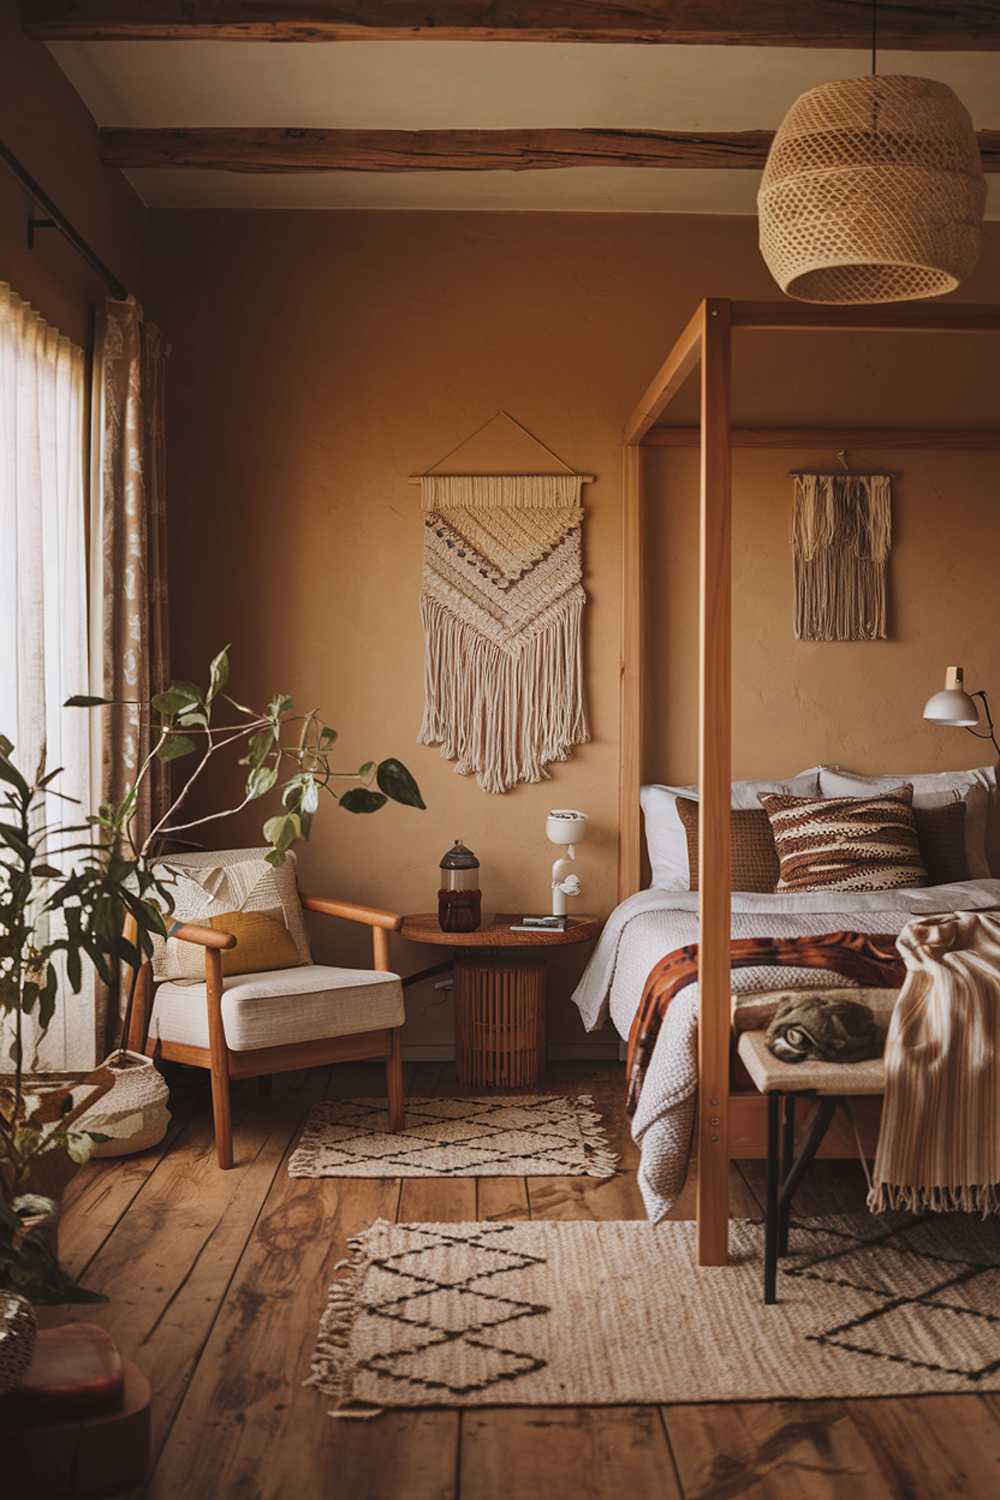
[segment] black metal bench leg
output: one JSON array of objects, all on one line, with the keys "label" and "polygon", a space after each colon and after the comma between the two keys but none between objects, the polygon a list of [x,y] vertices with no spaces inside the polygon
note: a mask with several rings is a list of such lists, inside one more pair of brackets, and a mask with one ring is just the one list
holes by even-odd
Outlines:
[{"label": "black metal bench leg", "polygon": [[781,1207],[788,1210],[795,1190],[804,1172],[814,1158],[825,1137],[830,1124],[833,1119],[838,1101],[838,1096],[825,1095],[818,1098],[817,1108],[801,1151],[781,1185],[779,1197]]},{"label": "black metal bench leg", "polygon": [[791,1172],[794,1160],[796,1111],[794,1094],[789,1094],[784,1097],[784,1118],[782,1142],[779,1205],[778,1256],[787,1255],[788,1248],[789,1224],[791,1197],[783,1191]]},{"label": "black metal bench leg", "polygon": [[779,1231],[779,1181],[780,1173],[779,1150],[779,1116],[781,1097],[778,1093],[769,1093],[767,1097],[768,1113],[768,1137],[764,1275],[764,1303],[770,1305],[776,1303],[776,1289]]}]

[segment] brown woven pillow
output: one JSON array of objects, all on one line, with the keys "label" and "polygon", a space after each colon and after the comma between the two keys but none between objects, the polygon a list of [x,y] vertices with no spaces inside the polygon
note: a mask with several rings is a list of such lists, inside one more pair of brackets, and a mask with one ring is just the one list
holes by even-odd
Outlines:
[{"label": "brown woven pillow", "polygon": [[[731,814],[732,890],[745,892],[772,893],[775,889],[779,874],[779,864],[768,817],[764,809],[732,809]],[[696,800],[677,797],[677,811],[686,832],[690,873],[690,890],[699,890],[699,865],[698,832],[699,804]]]},{"label": "brown woven pillow", "polygon": [[761,793],[760,800],[769,817],[780,866],[777,892],[836,891],[878,891],[922,887],[930,883],[920,853],[912,804],[913,788],[907,784],[867,797],[813,798]]},{"label": "brown woven pillow", "polygon": [[932,886],[967,880],[969,875],[965,838],[966,804],[960,800],[939,807],[914,809],[917,834],[922,857]]}]

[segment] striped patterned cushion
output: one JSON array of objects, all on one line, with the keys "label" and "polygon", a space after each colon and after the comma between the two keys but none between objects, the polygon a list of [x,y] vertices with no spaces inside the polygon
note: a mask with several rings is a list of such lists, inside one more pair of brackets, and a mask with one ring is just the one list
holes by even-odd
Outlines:
[{"label": "striped patterned cushion", "polygon": [[780,864],[777,892],[834,891],[875,891],[926,886],[929,880],[921,857],[912,805],[913,786],[903,785],[866,798],[842,797],[824,799],[761,793],[760,800],[769,817]]}]

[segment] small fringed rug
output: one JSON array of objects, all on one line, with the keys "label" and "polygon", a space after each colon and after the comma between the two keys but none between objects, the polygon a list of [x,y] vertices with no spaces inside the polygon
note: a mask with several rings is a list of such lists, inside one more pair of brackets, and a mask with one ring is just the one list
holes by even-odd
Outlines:
[{"label": "small fringed rug", "polygon": [[362,1178],[496,1176],[613,1176],[619,1157],[609,1147],[603,1124],[590,1096],[491,1096],[481,1097],[414,1097],[407,1100],[404,1130],[390,1133],[385,1097],[326,1101],[312,1106],[299,1144],[288,1163],[290,1177],[357,1177]]},{"label": "small fringed rug", "polygon": [[761,1302],[762,1225],[738,1220],[730,1224],[730,1266],[697,1268],[694,1224],[578,1221],[398,1224],[380,1221],[351,1241],[321,1323],[309,1382],[333,1399],[333,1416],[366,1416],[388,1407],[519,1405],[594,1405],[846,1397],[1000,1390],[1000,1225],[974,1216],[933,1214],[922,1218],[855,1216],[793,1221],[789,1257],[782,1262],[776,1306]]}]

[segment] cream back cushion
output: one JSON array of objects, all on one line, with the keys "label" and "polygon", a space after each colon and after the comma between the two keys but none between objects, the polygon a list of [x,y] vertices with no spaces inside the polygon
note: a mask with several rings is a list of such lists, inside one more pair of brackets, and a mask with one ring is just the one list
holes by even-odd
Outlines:
[{"label": "cream back cushion", "polygon": [[[640,800],[644,821],[646,844],[651,873],[650,887],[665,890],[688,890],[692,888],[687,833],[677,809],[678,797],[697,802],[699,794],[697,787],[648,784],[640,788]],[[763,781],[736,781],[732,783],[731,808],[759,810],[758,796],[762,792],[778,792],[803,796],[820,795],[819,770],[816,766],[785,780]]]},{"label": "cream back cushion", "polygon": [[931,810],[959,801],[965,804],[965,842],[969,879],[988,879],[991,872],[988,852],[989,826],[994,805],[997,783],[996,768],[992,766],[957,772],[888,774],[872,776],[823,765],[820,769],[820,797],[869,796],[904,783],[914,786],[913,805],[918,811]]},{"label": "cream back cushion", "polygon": [[[281,867],[274,868],[264,858],[269,851],[267,847],[190,853],[166,856],[157,867],[167,873],[175,905],[170,921],[198,923],[227,912],[242,911],[281,912],[302,965],[313,962],[297,890],[295,855],[290,853]],[[152,964],[155,980],[186,978],[190,965],[190,945],[178,941],[155,938]]]}]

